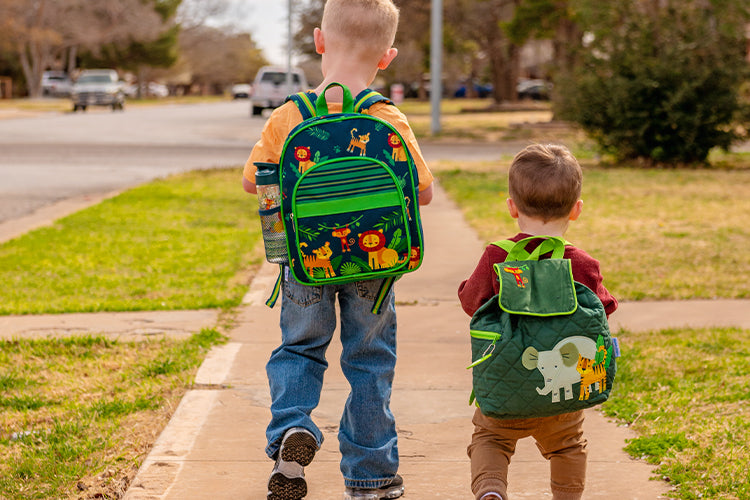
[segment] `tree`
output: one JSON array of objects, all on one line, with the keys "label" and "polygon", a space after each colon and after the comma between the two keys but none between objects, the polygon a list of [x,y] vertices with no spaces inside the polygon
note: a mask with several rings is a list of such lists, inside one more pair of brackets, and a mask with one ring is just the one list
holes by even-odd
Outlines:
[{"label": "tree", "polygon": [[246,33],[233,33],[223,29],[204,26],[196,26],[182,31],[180,37],[180,47],[181,59],[177,69],[191,74],[191,83],[200,86],[203,92],[219,92],[230,83],[251,81],[259,68],[268,63],[253,40],[251,35]]},{"label": "tree", "polygon": [[[6,43],[11,45],[20,59],[30,96],[41,95],[41,74],[56,61],[64,58],[68,51],[79,47],[95,51],[103,45],[155,40],[163,31],[163,20],[155,9],[155,4],[138,0],[100,0],[93,2],[86,0],[0,0],[0,32]],[[163,1],[157,0],[157,5]]]},{"label": "tree", "polygon": [[293,35],[293,51],[297,54],[308,57],[311,59],[317,58],[314,44],[313,35],[314,28],[320,27],[323,11],[325,4],[325,0],[308,0],[300,5],[296,5],[293,14],[295,18],[297,28]]},{"label": "tree", "polygon": [[452,18],[462,31],[464,39],[474,40],[482,53],[486,56],[489,64],[489,70],[493,85],[493,96],[496,102],[511,101],[517,100],[516,91],[516,86],[520,71],[520,45],[516,44],[508,34],[507,27],[512,20],[516,10],[523,0],[454,0],[459,8]]},{"label": "tree", "polygon": [[[176,13],[181,4],[181,0],[150,0],[153,4],[153,8],[162,20],[164,30],[154,40],[146,40],[132,39],[126,43],[111,43],[92,51],[87,52],[80,57],[85,65],[92,67],[115,67],[136,72],[140,84],[147,81],[147,68],[167,68],[175,64],[178,58],[178,38],[180,27],[175,21]],[[141,91],[142,85],[138,85],[138,97],[141,97]]]},{"label": "tree", "polygon": [[718,146],[727,149],[743,135],[735,125],[744,111],[739,99],[739,88],[748,75],[744,29],[750,17],[745,0],[626,1],[606,4],[596,0],[578,0],[577,12],[589,42],[580,55],[582,64],[559,79],[558,108],[562,117],[578,123],[596,140],[603,150],[621,159],[639,159],[651,164],[684,164],[705,162],[711,149]]},{"label": "tree", "polygon": [[553,41],[554,54],[553,59],[554,66],[563,71],[571,70],[576,64],[575,55],[582,42],[582,34],[576,21],[574,12],[570,0],[524,0],[517,6],[512,20],[505,27],[507,34],[516,45],[522,45],[531,39],[549,39]]}]

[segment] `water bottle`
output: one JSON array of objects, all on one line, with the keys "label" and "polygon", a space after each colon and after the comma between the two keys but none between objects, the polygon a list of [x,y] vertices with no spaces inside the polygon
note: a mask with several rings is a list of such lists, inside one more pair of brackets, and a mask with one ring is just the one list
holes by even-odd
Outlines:
[{"label": "water bottle", "polygon": [[256,162],[257,171],[255,176],[262,232],[267,260],[272,263],[281,264],[288,262],[288,255],[286,245],[286,239],[280,210],[281,194],[279,180],[278,165],[274,163]]}]

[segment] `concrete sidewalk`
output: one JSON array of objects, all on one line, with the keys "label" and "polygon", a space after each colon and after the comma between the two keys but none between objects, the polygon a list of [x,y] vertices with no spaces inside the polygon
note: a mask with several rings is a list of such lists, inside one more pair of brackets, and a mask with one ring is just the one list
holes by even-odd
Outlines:
[{"label": "concrete sidewalk", "polygon": [[[400,472],[406,482],[406,498],[414,500],[442,498],[452,500],[471,499],[469,462],[465,451],[471,435],[473,408],[467,404],[471,385],[468,321],[456,298],[457,284],[472,271],[483,246],[439,188],[434,202],[423,210],[427,252],[422,270],[404,278],[396,285],[399,321],[399,355],[392,404],[399,432]],[[273,464],[264,454],[264,431],[269,418],[269,393],[264,366],[279,341],[278,307],[272,311],[262,304],[275,269],[268,265],[258,276],[231,334],[231,342],[212,351],[197,374],[197,388],[186,395],[128,490],[125,499],[265,499],[268,476]],[[588,410],[585,430],[589,443],[589,471],[585,499],[651,500],[665,497],[666,483],[650,480],[652,467],[629,458],[622,450],[626,440],[633,437],[629,430],[605,419],[597,410]],[[343,489],[336,432],[348,386],[337,363],[341,348],[335,340],[327,353],[330,364],[320,405],[313,416],[327,439],[306,472],[309,488],[308,500],[341,499]],[[521,441],[510,472],[510,494],[513,499],[550,498],[548,465],[530,440]],[[708,322],[701,308],[678,303],[665,303],[676,310],[677,317],[649,316],[645,325],[639,318],[641,307],[627,304],[613,321],[614,327],[657,328],[665,324],[679,327],[682,321]],[[739,311],[737,317],[748,327],[747,302],[721,301],[722,307]]]}]

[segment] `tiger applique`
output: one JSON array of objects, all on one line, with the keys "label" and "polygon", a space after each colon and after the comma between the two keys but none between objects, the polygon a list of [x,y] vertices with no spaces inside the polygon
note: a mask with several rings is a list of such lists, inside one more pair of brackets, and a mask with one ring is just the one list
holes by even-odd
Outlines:
[{"label": "tiger applique", "polygon": [[366,134],[355,136],[356,128],[353,128],[350,133],[351,133],[351,140],[347,148],[347,152],[354,153],[356,148],[360,149],[359,154],[361,157],[366,155],[367,142],[368,143],[370,139],[370,131]]},{"label": "tiger applique", "polygon": [[[336,275],[330,261],[333,252],[330,248],[330,243],[326,242],[324,246],[313,250],[313,255],[302,254],[304,267],[306,268],[309,275],[312,276],[315,268],[323,269],[326,277],[334,277]],[[301,249],[308,246],[304,242],[299,245]]]}]

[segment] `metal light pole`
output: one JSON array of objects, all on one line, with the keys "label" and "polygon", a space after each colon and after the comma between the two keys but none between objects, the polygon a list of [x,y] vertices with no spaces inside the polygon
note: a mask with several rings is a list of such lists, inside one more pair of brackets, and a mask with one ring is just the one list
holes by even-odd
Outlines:
[{"label": "metal light pole", "polygon": [[292,24],[292,0],[288,0],[288,18],[287,61],[287,70],[286,79],[287,95],[293,94],[292,73],[292,45],[293,41]]},{"label": "metal light pole", "polygon": [[431,55],[430,59],[431,75],[431,129],[433,136],[441,131],[441,125],[440,121],[441,113],[440,109],[442,92],[442,54],[443,42],[443,4],[442,0],[432,0],[431,19]]}]

